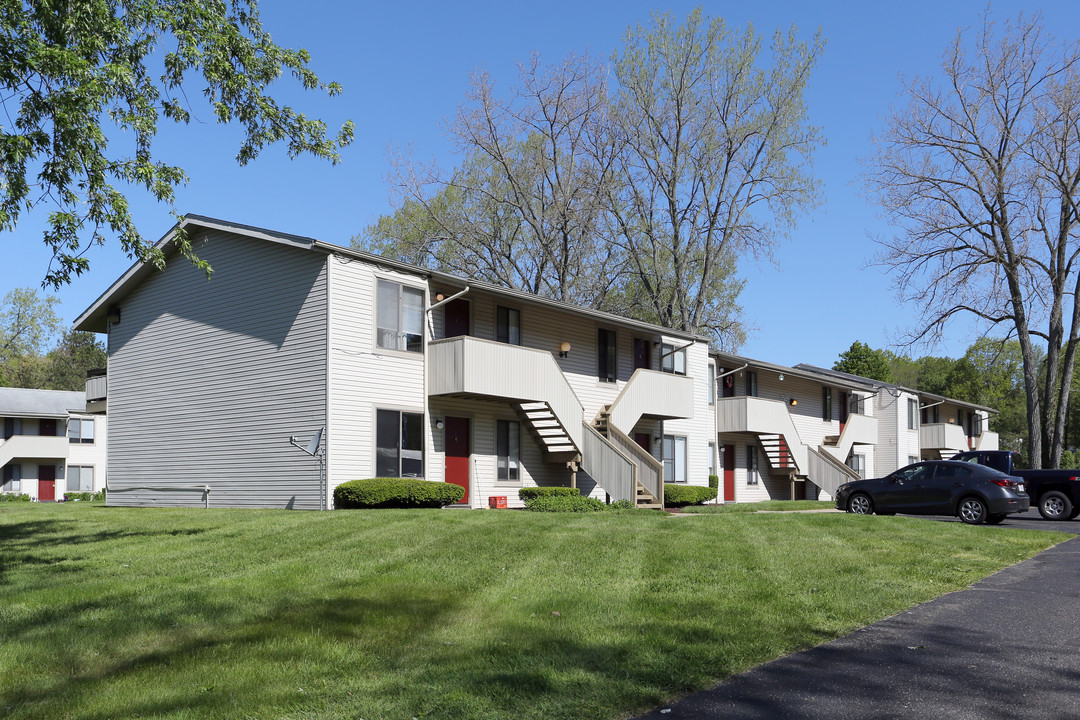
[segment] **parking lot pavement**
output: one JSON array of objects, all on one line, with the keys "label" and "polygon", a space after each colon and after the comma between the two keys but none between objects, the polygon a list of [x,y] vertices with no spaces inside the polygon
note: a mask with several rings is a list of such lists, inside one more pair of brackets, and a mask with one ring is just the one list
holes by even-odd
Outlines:
[{"label": "parking lot pavement", "polygon": [[[1003,528],[1017,528],[1065,532],[1080,535],[1080,517],[1070,521],[1049,521],[1044,519],[1037,510],[1032,509],[1027,512],[1009,515],[998,527]],[[945,522],[960,522],[959,518],[948,516],[928,516],[932,519]],[[926,516],[906,516],[910,517],[928,517]]]},{"label": "parking lot pavement", "polygon": [[[948,718],[952,720],[1055,720],[1078,717],[1076,690],[1080,685],[1080,540],[1075,538],[984,579],[967,590],[950,593],[824,645],[784,657],[731,678],[712,689],[693,694],[675,703],[654,709],[639,720],[775,720]],[[1061,529],[1076,522],[1047,522],[1036,516],[998,526]]]}]

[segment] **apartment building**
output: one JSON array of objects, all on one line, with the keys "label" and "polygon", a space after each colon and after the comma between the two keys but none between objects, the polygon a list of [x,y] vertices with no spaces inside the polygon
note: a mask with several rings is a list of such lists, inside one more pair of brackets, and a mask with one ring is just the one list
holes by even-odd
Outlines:
[{"label": "apartment building", "polygon": [[23,494],[42,502],[62,500],[66,492],[98,492],[106,486],[106,420],[104,416],[87,413],[84,393],[0,387],[0,417],[3,423],[3,434],[0,446],[0,492]]},{"label": "apartment building", "polygon": [[[402,476],[463,485],[465,507],[482,508],[502,500],[515,507],[521,486],[574,484],[593,497],[658,506],[664,481],[706,485],[716,459],[708,342],[693,335],[421,268],[305,237],[191,215],[158,243],[171,260],[162,272],[142,263],[134,265],[77,319],[75,328],[107,334],[108,376],[88,380],[87,402],[107,408],[113,436],[108,448],[110,504],[329,509],[334,486],[356,478]],[[174,253],[174,232],[183,227],[199,256],[214,267],[211,279]]]}]

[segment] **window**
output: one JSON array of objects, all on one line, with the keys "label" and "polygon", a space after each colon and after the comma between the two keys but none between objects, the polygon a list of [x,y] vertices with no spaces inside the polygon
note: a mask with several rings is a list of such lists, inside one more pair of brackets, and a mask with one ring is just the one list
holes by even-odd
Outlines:
[{"label": "window", "polygon": [[896,473],[896,477],[909,481],[926,481],[931,479],[933,472],[932,466],[923,464],[913,467],[909,467],[901,470]]},{"label": "window", "polygon": [[617,358],[616,347],[616,335],[615,331],[600,328],[598,332],[598,377],[603,382],[615,382],[617,378],[616,371]]},{"label": "window", "polygon": [[3,467],[2,472],[2,485],[0,485],[0,490],[7,492],[21,492],[21,465],[10,463]]},{"label": "window", "polygon": [[934,405],[934,406],[922,409],[920,416],[921,423],[925,424],[930,423],[939,423],[939,405]]},{"label": "window", "polygon": [[87,419],[71,418],[68,422],[68,435],[70,443],[86,443],[90,444],[94,443],[95,423],[93,418]]},{"label": "window", "polygon": [[971,477],[974,470],[970,467],[960,467],[949,465],[941,465],[936,468],[935,479],[943,480],[948,479],[967,479]]},{"label": "window", "polygon": [[865,477],[865,472],[866,464],[865,455],[857,454],[851,454],[848,459],[847,465],[861,477]]},{"label": "window", "polygon": [[825,421],[832,421],[832,387],[822,387],[822,419]]},{"label": "window", "polygon": [[983,423],[984,419],[982,415],[978,413],[973,413],[973,436],[981,436],[983,432]]},{"label": "window", "polygon": [[422,290],[405,286],[401,284],[380,279],[377,284],[377,347],[410,352],[423,352],[423,302],[424,294]]},{"label": "window", "polygon": [[758,396],[758,392],[757,375],[756,371],[747,371],[745,374],[745,387],[746,395],[754,397]]},{"label": "window", "polygon": [[708,368],[708,405],[715,405],[715,401],[717,397],[716,370],[715,366],[709,363]]},{"label": "window", "polygon": [[670,435],[664,435],[662,448],[665,482],[686,483],[687,479],[686,474],[687,454],[686,437]]},{"label": "window", "polygon": [[497,464],[497,481],[516,482],[520,480],[520,424],[515,421],[498,420],[496,426]]},{"label": "window", "polygon": [[4,418],[4,439],[6,440],[15,435],[20,435],[22,432],[22,423],[21,418],[9,418]]},{"label": "window", "polygon": [[516,309],[500,306],[497,307],[496,330],[496,339],[498,342],[522,346],[520,318],[520,311]]},{"label": "window", "polygon": [[908,411],[907,426],[909,430],[913,430],[918,429],[918,399],[908,399]]},{"label": "window", "polygon": [[423,414],[378,409],[376,421],[376,476],[381,477],[424,477],[423,430]]},{"label": "window", "polygon": [[686,353],[685,348],[676,351],[674,345],[664,343],[661,346],[661,368],[662,372],[682,375],[686,375]]},{"label": "window", "polygon": [[746,445],[746,452],[747,485],[755,485],[759,484],[757,447],[753,445]]},{"label": "window", "polygon": [[67,492],[93,492],[94,476],[94,468],[91,466],[67,466]]},{"label": "window", "polygon": [[708,473],[710,476],[717,475],[716,458],[716,444],[711,441],[708,445]]},{"label": "window", "polygon": [[852,414],[865,415],[865,397],[859,395],[855,393],[849,393],[849,413]]},{"label": "window", "polygon": [[916,456],[909,455],[907,459],[909,465],[912,464],[919,462],[919,458],[920,457]]}]

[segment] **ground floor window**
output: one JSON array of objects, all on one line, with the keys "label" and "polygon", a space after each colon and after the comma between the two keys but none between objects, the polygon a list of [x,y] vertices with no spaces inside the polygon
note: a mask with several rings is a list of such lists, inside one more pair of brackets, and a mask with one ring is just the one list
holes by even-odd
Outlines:
[{"label": "ground floor window", "polygon": [[717,475],[716,460],[716,444],[711,442],[708,445],[708,473],[710,476]]},{"label": "ground floor window", "polygon": [[920,458],[917,456],[909,455],[907,459],[907,463],[910,465],[916,463],[920,461]]},{"label": "ground floor window", "polygon": [[687,483],[686,469],[687,463],[687,453],[686,436],[664,435],[662,449],[665,482]]},{"label": "ground floor window", "polygon": [[379,409],[376,420],[376,475],[380,477],[424,477],[423,425],[423,414]]},{"label": "ground floor window", "polygon": [[757,485],[759,481],[758,449],[755,445],[746,445],[746,458],[747,480],[747,485]]},{"label": "ground floor window", "polygon": [[94,476],[94,468],[91,466],[71,466],[69,465],[66,470],[67,492],[93,492]]},{"label": "ground floor window", "polygon": [[0,486],[0,490],[7,492],[21,492],[21,465],[17,464],[8,464],[3,467],[2,472],[2,486]]},{"label": "ground floor window", "polygon": [[865,455],[857,454],[854,453],[849,456],[847,464],[852,470],[859,474],[860,477],[865,477],[865,468],[866,466]]},{"label": "ground floor window", "polygon": [[497,462],[497,477],[498,481],[516,482],[520,480],[520,423],[514,421],[498,420],[496,428]]}]

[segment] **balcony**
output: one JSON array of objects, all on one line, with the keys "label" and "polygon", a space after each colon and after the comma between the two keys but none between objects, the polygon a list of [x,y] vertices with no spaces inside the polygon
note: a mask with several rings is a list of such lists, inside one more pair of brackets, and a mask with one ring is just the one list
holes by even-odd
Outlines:
[{"label": "balcony", "polygon": [[876,418],[858,414],[850,414],[840,435],[827,437],[822,448],[843,464],[855,445],[875,445],[878,440],[878,422]]},{"label": "balcony", "polygon": [[961,425],[946,423],[931,423],[922,425],[919,429],[920,446],[922,450],[940,451],[949,450],[957,452],[969,449],[967,437]]},{"label": "balcony", "polygon": [[716,400],[716,433],[752,433],[758,435],[782,437],[788,453],[794,462],[798,472],[805,473],[808,466],[808,450],[801,438],[792,420],[786,403],[780,401],[748,396],[724,398]]},{"label": "balcony", "polygon": [[691,377],[642,369],[638,369],[633,374],[616,399],[608,408],[611,424],[628,435],[642,417],[654,419],[688,419],[694,417],[694,383]]},{"label": "balcony", "polygon": [[106,410],[107,388],[107,380],[106,369],[90,370],[86,379],[86,412],[93,413],[104,413]]},{"label": "balcony", "polygon": [[4,465],[16,458],[59,460],[66,459],[68,455],[70,442],[66,436],[13,435],[12,437],[0,443],[0,465]]},{"label": "balcony", "polygon": [[999,438],[998,433],[984,430],[982,434],[973,438],[973,441],[975,445],[974,449],[989,451],[995,451],[999,449]]}]

